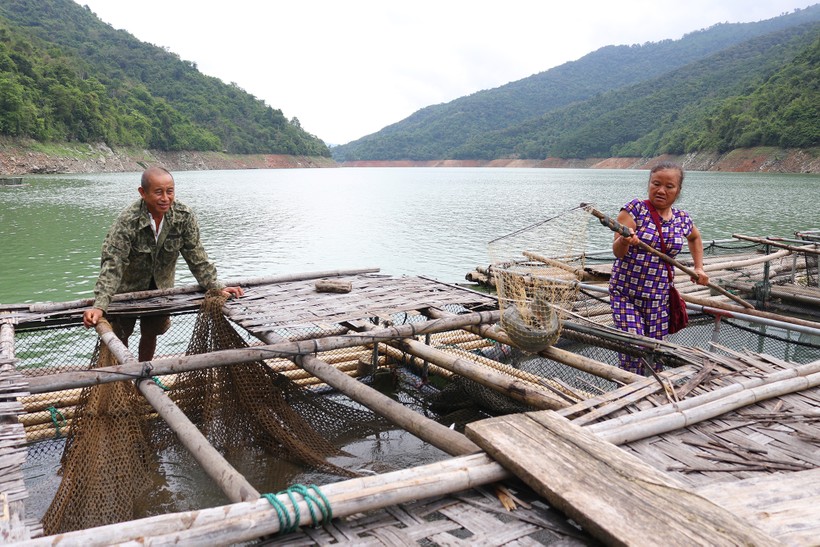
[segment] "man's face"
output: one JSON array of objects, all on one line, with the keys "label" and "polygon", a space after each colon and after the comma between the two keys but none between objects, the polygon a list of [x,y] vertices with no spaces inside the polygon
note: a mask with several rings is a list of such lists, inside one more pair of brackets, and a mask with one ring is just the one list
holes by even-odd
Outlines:
[{"label": "man's face", "polygon": [[170,208],[174,200],[174,181],[172,176],[167,173],[158,173],[153,175],[149,178],[147,190],[140,186],[138,190],[150,213],[155,217],[162,217]]}]

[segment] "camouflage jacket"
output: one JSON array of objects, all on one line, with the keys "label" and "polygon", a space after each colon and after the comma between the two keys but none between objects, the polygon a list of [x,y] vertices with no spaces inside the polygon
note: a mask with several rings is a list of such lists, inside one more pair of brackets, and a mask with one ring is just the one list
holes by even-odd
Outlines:
[{"label": "camouflage jacket", "polygon": [[151,226],[149,213],[141,198],[122,212],[106,236],[102,248],[100,273],[94,290],[95,300],[93,307],[106,311],[114,294],[145,290],[149,288],[152,276],[158,289],[173,288],[177,260],[180,252],[198,283],[205,289],[221,288],[215,266],[209,259],[201,243],[198,223],[192,211],[177,200],[165,215],[158,241],[154,236]]}]

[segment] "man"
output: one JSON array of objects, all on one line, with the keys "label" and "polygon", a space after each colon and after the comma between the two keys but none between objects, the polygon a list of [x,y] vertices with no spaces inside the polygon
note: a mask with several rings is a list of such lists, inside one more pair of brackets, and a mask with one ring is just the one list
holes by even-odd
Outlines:
[{"label": "man", "polygon": [[[222,287],[218,280],[215,266],[209,259],[201,243],[198,224],[192,210],[175,200],[173,175],[162,167],[150,167],[143,172],[139,192],[141,198],[121,213],[104,240],[101,256],[101,270],[94,290],[95,296],[94,306],[83,313],[83,322],[87,329],[95,325],[107,310],[114,294],[154,289],[173,288],[177,258],[181,254],[198,283],[205,289],[221,288],[225,296],[241,297],[245,294],[241,287]],[[158,336],[170,329],[170,317],[166,315],[140,317],[141,334],[138,355],[140,362],[153,359]],[[111,323],[116,333],[126,344],[135,326],[136,318],[123,318]]]}]

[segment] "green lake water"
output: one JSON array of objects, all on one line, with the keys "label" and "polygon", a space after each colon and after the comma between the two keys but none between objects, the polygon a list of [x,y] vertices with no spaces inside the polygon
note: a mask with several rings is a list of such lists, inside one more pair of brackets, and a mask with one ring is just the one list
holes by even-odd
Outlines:
[{"label": "green lake water", "polygon": [[[342,268],[379,267],[388,274],[423,274],[449,282],[460,282],[469,270],[489,262],[488,241],[586,202],[594,203],[601,211],[615,215],[622,204],[634,197],[645,197],[647,171],[614,170],[418,168],[345,168],[176,172],[177,198],[197,211],[206,248],[217,264],[221,278],[239,278]],[[97,273],[101,240],[120,210],[138,197],[139,173],[29,176],[25,187],[0,189],[0,303],[71,300],[90,296]],[[732,234],[791,236],[794,231],[820,227],[820,175],[689,172],[678,205],[690,212],[706,240],[727,238]],[[588,228],[589,246],[606,248],[612,235],[600,225]],[[183,263],[177,275],[180,283],[194,282]]]}]

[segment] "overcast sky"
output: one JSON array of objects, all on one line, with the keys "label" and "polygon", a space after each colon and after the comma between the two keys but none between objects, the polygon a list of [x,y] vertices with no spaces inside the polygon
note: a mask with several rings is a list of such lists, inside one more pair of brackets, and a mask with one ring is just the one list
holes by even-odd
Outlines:
[{"label": "overcast sky", "polygon": [[423,108],[514,81],[576,59],[606,45],[633,44],[681,38],[684,34],[720,23],[758,21],[812,5],[816,0],[575,0],[557,2],[545,0],[231,0],[77,0],[115,28],[127,30],[138,39],[161,46],[194,63],[204,73],[233,83],[282,112],[289,119],[297,116],[303,128],[331,144],[343,144],[379,130]]}]

